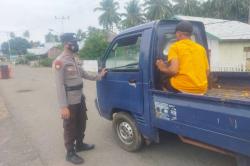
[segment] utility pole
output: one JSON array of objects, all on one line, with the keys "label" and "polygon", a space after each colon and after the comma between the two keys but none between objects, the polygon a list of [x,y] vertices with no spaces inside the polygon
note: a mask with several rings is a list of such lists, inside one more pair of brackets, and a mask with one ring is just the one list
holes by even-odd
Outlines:
[{"label": "utility pole", "polygon": [[61,22],[62,30],[61,34],[62,33],[64,33],[64,21],[68,20],[71,18],[69,16],[65,17],[66,16],[59,17],[55,16],[55,19]]}]

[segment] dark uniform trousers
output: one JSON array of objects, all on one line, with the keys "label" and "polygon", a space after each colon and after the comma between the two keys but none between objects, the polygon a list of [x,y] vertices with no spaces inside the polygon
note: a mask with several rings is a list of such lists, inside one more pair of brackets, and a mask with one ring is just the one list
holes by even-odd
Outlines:
[{"label": "dark uniform trousers", "polygon": [[64,143],[67,150],[68,151],[73,151],[76,143],[82,143],[83,139],[84,139],[86,126],[87,115],[86,111],[87,111],[85,100],[85,97],[82,97],[81,102],[81,103],[68,106],[70,113],[70,118],[63,121],[64,135]]}]

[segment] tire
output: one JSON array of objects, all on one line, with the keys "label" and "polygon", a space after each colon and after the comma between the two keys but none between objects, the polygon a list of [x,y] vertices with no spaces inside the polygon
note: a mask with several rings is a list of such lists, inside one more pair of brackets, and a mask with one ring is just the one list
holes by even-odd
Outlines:
[{"label": "tire", "polygon": [[115,136],[115,138],[118,143],[120,147],[129,152],[132,152],[137,151],[141,148],[143,143],[143,139],[141,134],[138,129],[134,120],[129,114],[123,112],[119,112],[114,115],[113,122],[113,129]]},{"label": "tire", "polygon": [[236,155],[236,158],[237,166],[250,166],[250,157],[241,155]]}]

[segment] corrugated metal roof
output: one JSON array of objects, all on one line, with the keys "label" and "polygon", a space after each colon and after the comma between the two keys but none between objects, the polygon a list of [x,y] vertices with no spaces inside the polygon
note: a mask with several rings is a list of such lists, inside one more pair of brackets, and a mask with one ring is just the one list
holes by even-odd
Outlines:
[{"label": "corrugated metal roof", "polygon": [[45,43],[44,47],[41,47],[29,49],[27,50],[28,52],[33,54],[36,55],[43,55],[47,54],[50,49],[59,45],[61,43]]},{"label": "corrugated metal roof", "polygon": [[175,18],[183,20],[190,20],[203,22],[204,26],[205,24],[206,32],[209,34],[221,40],[250,40],[250,25],[248,24],[237,21],[224,20],[220,19],[206,18],[198,17],[184,16],[179,15],[175,16]]}]

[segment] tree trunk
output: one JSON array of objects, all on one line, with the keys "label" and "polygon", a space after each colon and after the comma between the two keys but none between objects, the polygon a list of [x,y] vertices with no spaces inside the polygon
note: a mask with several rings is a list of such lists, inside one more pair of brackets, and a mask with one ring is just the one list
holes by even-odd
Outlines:
[{"label": "tree trunk", "polygon": [[250,24],[250,3],[249,5],[249,9],[248,20],[248,24]]}]

